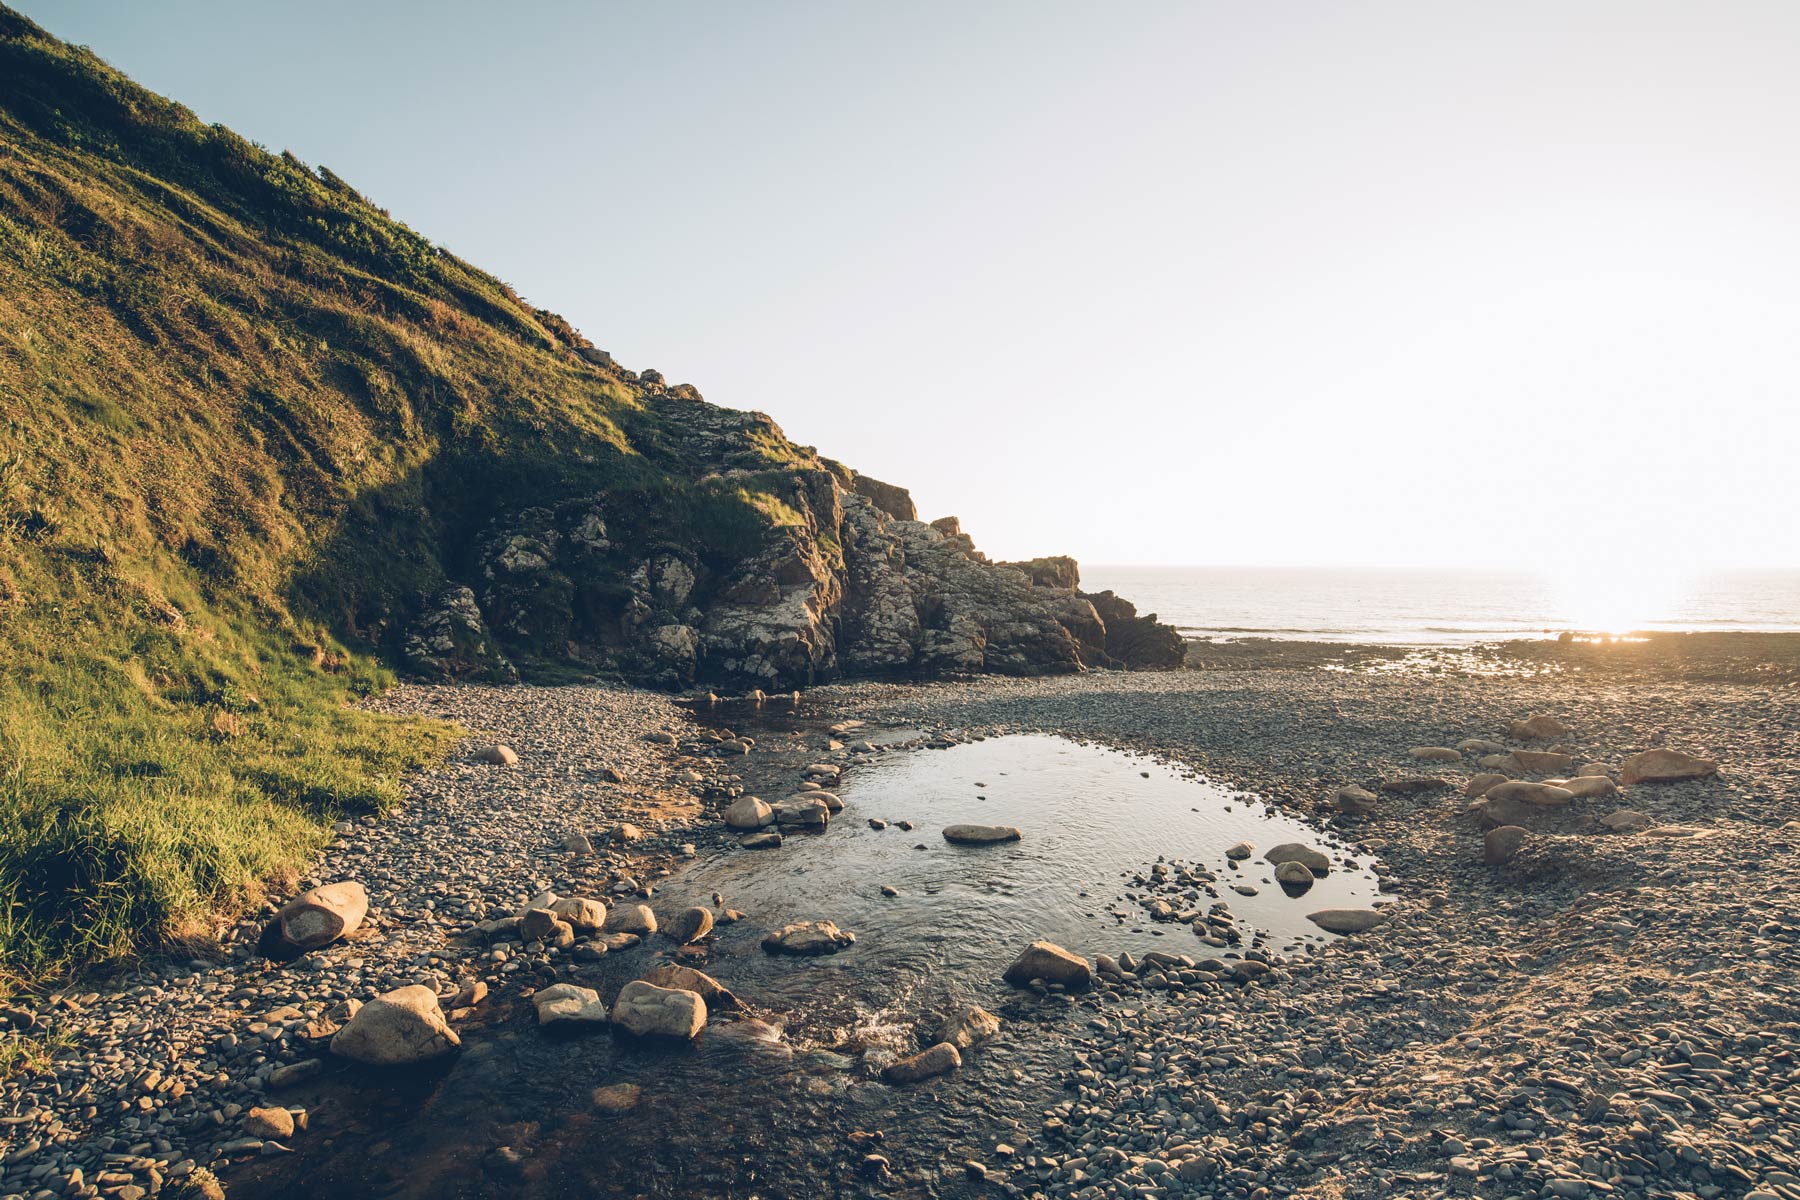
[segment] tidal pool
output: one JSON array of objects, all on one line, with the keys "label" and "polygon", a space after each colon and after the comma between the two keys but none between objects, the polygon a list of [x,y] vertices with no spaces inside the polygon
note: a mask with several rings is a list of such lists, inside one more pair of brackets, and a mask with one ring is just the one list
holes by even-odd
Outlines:
[{"label": "tidal pool", "polygon": [[[822,834],[792,834],[779,850],[712,849],[659,885],[653,905],[667,913],[720,896],[747,919],[717,926],[703,968],[739,995],[764,1029],[719,1015],[693,1045],[668,1048],[601,1033],[567,1039],[537,1029],[529,1003],[498,1008],[451,1063],[411,1077],[339,1070],[322,1085],[318,1126],[294,1158],[252,1170],[241,1189],[251,1195],[489,1196],[804,1196],[860,1193],[857,1171],[865,1149],[937,1163],[986,1154],[994,1138],[1028,1131],[1058,1093],[1065,1057],[1055,1030],[1073,1017],[1064,1004],[1006,987],[999,974],[1027,942],[1046,938],[1084,955],[1154,950],[1203,957],[1258,947],[1276,954],[1328,939],[1304,915],[1322,908],[1371,906],[1378,886],[1367,861],[1327,834],[1257,801],[1150,758],[1050,736],[1017,734],[935,750],[894,750],[854,760],[837,790],[846,805]],[[919,1031],[964,1002],[1001,1013],[1005,1028],[951,1076],[908,1089],[875,1082],[877,1067],[919,1047]],[[1149,920],[1138,881],[1160,857],[1217,874],[1179,907],[1229,906],[1243,935],[1240,946],[1209,947],[1185,924]],[[833,956],[805,960],[764,954],[761,933],[792,921],[828,919],[857,934],[857,944]],[[567,972],[610,1002],[620,987],[673,953],[666,939]],[[1319,848],[1333,860],[1333,869],[1298,898],[1285,893],[1260,853],[1290,840]],[[769,720],[748,769],[761,781],[798,777],[786,761],[817,727]],[[958,822],[1017,825],[1021,841],[985,846],[949,845],[940,830]],[[958,1195],[968,1186],[954,1175],[881,1185],[884,1195]],[[637,1106],[616,1115],[594,1105],[593,1089],[619,1083],[641,1088]],[[1257,855],[1234,865],[1224,852],[1241,841]],[[852,1141],[852,1132],[883,1134],[879,1146]]]}]

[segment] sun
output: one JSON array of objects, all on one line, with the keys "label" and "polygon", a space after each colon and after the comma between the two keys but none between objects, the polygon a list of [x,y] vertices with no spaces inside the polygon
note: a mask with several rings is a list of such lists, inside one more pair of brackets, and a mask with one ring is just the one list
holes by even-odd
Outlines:
[{"label": "sun", "polygon": [[1562,567],[1550,574],[1550,592],[1555,626],[1577,632],[1616,636],[1664,627],[1679,620],[1684,603],[1692,593],[1693,573],[1683,568],[1599,558]]}]

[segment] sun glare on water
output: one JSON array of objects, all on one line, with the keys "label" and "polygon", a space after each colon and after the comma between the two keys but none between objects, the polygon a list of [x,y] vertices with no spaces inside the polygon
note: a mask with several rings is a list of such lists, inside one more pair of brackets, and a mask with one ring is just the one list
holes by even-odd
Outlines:
[{"label": "sun glare on water", "polygon": [[1569,566],[1552,573],[1548,581],[1556,626],[1577,632],[1614,636],[1661,627],[1678,620],[1685,601],[1692,593],[1693,577],[1689,571],[1645,567],[1638,564],[1614,563]]}]

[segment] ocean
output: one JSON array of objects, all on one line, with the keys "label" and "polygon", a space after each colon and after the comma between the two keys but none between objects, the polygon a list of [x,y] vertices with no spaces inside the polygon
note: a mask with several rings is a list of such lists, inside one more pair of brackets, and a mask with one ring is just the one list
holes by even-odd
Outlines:
[{"label": "ocean", "polygon": [[1081,585],[1087,591],[1110,589],[1189,635],[1414,645],[1451,645],[1514,638],[1553,637],[1565,631],[1611,633],[1642,631],[1800,631],[1800,570],[1725,571],[1628,579],[1596,572],[1576,579],[1517,572],[1414,569],[1083,566]]}]

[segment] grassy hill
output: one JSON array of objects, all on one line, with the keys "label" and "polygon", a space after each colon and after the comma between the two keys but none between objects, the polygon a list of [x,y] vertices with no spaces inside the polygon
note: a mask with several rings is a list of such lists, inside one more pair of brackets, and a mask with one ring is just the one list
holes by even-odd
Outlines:
[{"label": "grassy hill", "polygon": [[[393,803],[402,772],[442,752],[451,730],[376,718],[351,704],[389,679],[373,651],[394,638],[396,616],[438,583],[495,505],[595,490],[653,498],[661,520],[687,523],[701,545],[781,518],[780,502],[744,479],[701,479],[674,403],[650,393],[561,321],[393,220],[328,171],[261,148],[135,85],[95,57],[0,7],[0,964],[11,983],[208,928],[306,859],[335,815]],[[758,435],[768,467],[819,459],[775,434]]]}]

